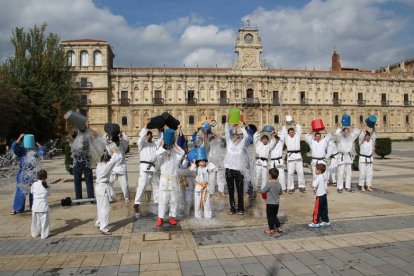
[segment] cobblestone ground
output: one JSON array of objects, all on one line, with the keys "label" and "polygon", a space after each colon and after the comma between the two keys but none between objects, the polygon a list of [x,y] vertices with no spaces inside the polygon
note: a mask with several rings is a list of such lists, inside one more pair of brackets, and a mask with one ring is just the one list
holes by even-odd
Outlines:
[{"label": "cobblestone ground", "polygon": [[[328,203],[332,226],[318,229],[310,229],[305,225],[310,222],[314,198],[309,188],[306,194],[295,193],[281,198],[280,217],[284,231],[281,235],[267,236],[263,232],[266,228],[264,203],[260,198],[253,202],[245,197],[246,211],[244,216],[228,216],[228,198],[217,195],[213,196],[214,218],[210,220],[196,220],[190,217],[182,217],[175,228],[166,223],[162,228],[155,227],[156,206],[152,203],[142,205],[142,218],[135,219],[132,204],[123,202],[118,183],[116,187],[117,200],[112,203],[111,224],[112,236],[101,236],[94,225],[97,206],[90,204],[68,207],[60,206],[60,199],[74,195],[72,177],[65,172],[62,158],[44,161],[44,168],[48,170],[53,193],[50,198],[51,214],[51,236],[45,240],[30,238],[31,212],[26,212],[13,216],[9,215],[14,184],[2,182],[0,188],[0,275],[308,275],[414,275],[414,152],[412,143],[393,143],[393,154],[386,160],[375,159],[374,192],[362,192],[337,194],[334,187],[329,188]],[[134,150],[128,157],[130,188],[132,193],[136,186],[138,173],[137,169],[138,159]],[[358,174],[354,171],[353,180],[355,189]],[[307,186],[309,183],[309,170],[307,170]]]}]

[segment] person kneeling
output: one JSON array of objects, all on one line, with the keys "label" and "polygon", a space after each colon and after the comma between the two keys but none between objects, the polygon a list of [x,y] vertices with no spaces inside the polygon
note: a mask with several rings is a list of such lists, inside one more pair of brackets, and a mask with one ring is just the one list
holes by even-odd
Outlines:
[{"label": "person kneeling", "polygon": [[113,169],[117,163],[122,157],[120,154],[113,154],[118,151],[118,149],[115,143],[110,143],[107,147],[108,152],[105,152],[101,157],[100,161],[97,165],[96,172],[96,179],[95,190],[96,196],[97,216],[97,220],[95,224],[96,227],[99,227],[100,232],[105,235],[112,235],[108,228],[110,211],[110,199],[114,196],[114,192],[112,187],[110,184],[110,176]]},{"label": "person kneeling", "polygon": [[317,164],[315,168],[315,173],[316,175],[312,183],[313,188],[316,193],[316,198],[313,216],[313,222],[307,226],[312,228],[316,228],[320,226],[330,226],[328,214],[327,191],[327,183],[324,177],[324,173],[326,170],[326,166],[323,164]]}]

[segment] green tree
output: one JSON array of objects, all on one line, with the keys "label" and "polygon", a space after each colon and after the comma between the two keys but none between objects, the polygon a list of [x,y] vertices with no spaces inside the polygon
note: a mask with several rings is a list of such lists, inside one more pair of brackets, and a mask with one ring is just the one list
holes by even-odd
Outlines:
[{"label": "green tree", "polygon": [[[78,98],[75,92],[72,88],[72,76],[66,64],[66,57],[64,52],[60,46],[60,39],[58,35],[53,33],[46,33],[46,23],[39,26],[35,26],[26,32],[23,28],[17,28],[13,31],[11,42],[15,50],[15,55],[7,60],[2,64],[0,73],[3,78],[5,83],[18,89],[27,100],[27,104],[22,112],[25,114],[16,114],[16,128],[22,132],[34,134],[39,140],[56,137],[57,128],[56,123],[58,114],[57,105],[63,110],[67,110],[77,105]],[[16,135],[13,130],[8,136]]]},{"label": "green tree", "polygon": [[392,150],[392,142],[390,138],[378,138],[376,139],[375,148],[375,153],[383,159],[385,156],[391,154]]}]

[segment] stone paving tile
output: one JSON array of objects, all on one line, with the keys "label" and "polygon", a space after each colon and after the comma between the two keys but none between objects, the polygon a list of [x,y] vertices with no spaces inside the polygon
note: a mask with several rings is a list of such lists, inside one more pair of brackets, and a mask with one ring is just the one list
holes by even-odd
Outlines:
[{"label": "stone paving tile", "polygon": [[138,272],[140,268],[140,266],[138,265],[132,264],[134,265],[120,265],[119,268],[118,272],[120,273],[133,272]]},{"label": "stone paving tile", "polygon": [[256,263],[252,264],[244,264],[243,266],[246,271],[251,275],[260,276],[265,276],[269,275],[269,271],[260,263]]},{"label": "stone paving tile", "polygon": [[234,273],[239,273],[243,275],[243,273],[247,273],[243,266],[239,263],[237,259],[233,258],[231,259],[226,259],[220,260],[218,261],[222,264],[221,265],[227,274]]},{"label": "stone paving tile", "polygon": [[391,192],[376,188],[371,192],[366,194],[378,197],[397,202],[402,203],[409,205],[414,206],[414,197],[403,194]]},{"label": "stone paving tile", "polygon": [[144,216],[138,219],[134,218],[133,224],[132,227],[132,233],[138,233],[159,232],[167,232],[182,231],[182,229],[179,222],[176,226],[172,226],[167,222],[169,221],[164,221],[164,222],[163,226],[159,227],[158,228],[155,224],[157,219],[157,215],[151,214],[150,215]]},{"label": "stone paving tile", "polygon": [[203,269],[198,261],[190,261],[186,262],[182,262],[180,263],[181,269],[183,275],[204,275]]},{"label": "stone paving tile", "polygon": [[[375,218],[359,220],[334,221],[330,227],[315,229],[308,228],[305,224],[286,226],[283,234],[279,236],[269,236],[262,233],[263,227],[226,230],[219,231],[215,230],[197,231],[193,231],[194,238],[199,246],[208,245],[246,243],[246,241],[252,242],[256,242],[276,240],[283,240],[299,238],[307,238],[325,236],[329,236],[365,232],[371,232],[373,228],[377,231],[410,228],[414,228],[414,215],[388,217],[386,222],[383,218]],[[387,238],[386,234],[382,239],[374,237],[376,235],[365,235],[360,239],[366,239],[365,243],[369,242],[374,243],[383,241]],[[310,242],[304,241],[303,247],[308,250],[314,250],[321,249],[316,245]],[[354,245],[345,240],[340,245],[337,239],[329,241],[335,245],[343,247]],[[233,237],[248,236],[241,241],[233,239]],[[407,239],[411,239],[409,236]]]},{"label": "stone paving tile", "polygon": [[282,261],[282,264],[286,266],[293,274],[297,275],[312,274],[312,271],[300,261],[298,260],[286,260]]},{"label": "stone paving tile", "polygon": [[[112,236],[110,237],[84,237],[62,238],[52,238],[45,240],[40,240],[30,239],[0,240],[0,256],[15,255],[24,255],[47,254],[61,252],[65,253],[76,252],[84,252],[91,240],[96,243],[95,247],[90,247],[92,252],[102,251],[105,248],[111,249],[112,244],[113,246],[113,250],[117,250],[122,236]],[[15,244],[15,246],[11,248],[10,244]],[[60,250],[66,247],[66,250]]]}]

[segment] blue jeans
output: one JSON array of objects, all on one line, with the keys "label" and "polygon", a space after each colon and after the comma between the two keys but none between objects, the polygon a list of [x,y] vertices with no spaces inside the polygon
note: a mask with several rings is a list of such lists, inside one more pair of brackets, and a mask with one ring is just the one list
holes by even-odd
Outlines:
[{"label": "blue jeans", "polygon": [[73,169],[74,180],[76,199],[82,199],[82,188],[81,184],[82,180],[82,173],[84,174],[86,183],[87,191],[88,198],[95,198],[94,194],[93,179],[92,170],[88,164],[84,162],[75,162]]}]

